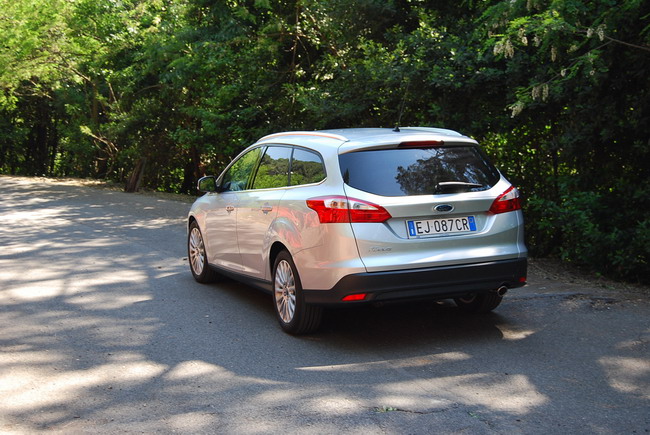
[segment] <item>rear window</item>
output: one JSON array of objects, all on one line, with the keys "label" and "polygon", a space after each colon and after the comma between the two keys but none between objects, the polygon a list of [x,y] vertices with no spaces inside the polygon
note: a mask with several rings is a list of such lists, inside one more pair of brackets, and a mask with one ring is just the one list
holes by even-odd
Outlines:
[{"label": "rear window", "polygon": [[487,190],[497,183],[500,177],[499,173],[476,146],[445,146],[433,148],[406,148],[363,151],[341,154],[339,158],[341,170],[345,183],[352,187],[371,193],[386,196],[424,195]]}]

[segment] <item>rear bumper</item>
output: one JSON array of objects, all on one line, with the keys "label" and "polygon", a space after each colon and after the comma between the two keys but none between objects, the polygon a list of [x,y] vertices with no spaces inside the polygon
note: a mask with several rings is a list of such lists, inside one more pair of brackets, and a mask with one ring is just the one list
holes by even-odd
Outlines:
[{"label": "rear bumper", "polygon": [[[431,268],[355,274],[344,277],[330,290],[303,290],[306,303],[324,305],[359,303],[430,297],[438,299],[452,298],[471,293],[487,292],[505,286],[510,289],[524,286],[527,270],[527,258],[511,259],[490,262]],[[345,296],[359,293],[368,293],[363,301],[343,302]]]}]

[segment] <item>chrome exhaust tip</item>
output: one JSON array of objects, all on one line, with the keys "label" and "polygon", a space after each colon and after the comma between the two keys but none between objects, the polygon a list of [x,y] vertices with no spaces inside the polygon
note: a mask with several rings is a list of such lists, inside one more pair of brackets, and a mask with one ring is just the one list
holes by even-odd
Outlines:
[{"label": "chrome exhaust tip", "polygon": [[501,297],[502,297],[507,293],[508,289],[506,286],[502,286],[494,290],[497,295]]}]

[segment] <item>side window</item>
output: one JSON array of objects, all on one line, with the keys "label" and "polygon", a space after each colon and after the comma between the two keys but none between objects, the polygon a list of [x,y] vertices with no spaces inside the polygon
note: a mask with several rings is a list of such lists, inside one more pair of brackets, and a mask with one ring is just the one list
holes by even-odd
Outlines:
[{"label": "side window", "polygon": [[294,151],[292,161],[290,183],[292,186],[304,184],[316,183],[322,181],[326,176],[323,162],[320,156],[316,153],[302,149],[296,148]]},{"label": "side window", "polygon": [[245,190],[249,179],[259,159],[262,149],[259,147],[248,152],[242,156],[232,165],[224,176],[221,185],[224,191],[236,191]]},{"label": "side window", "polygon": [[267,148],[258,168],[253,185],[253,189],[259,189],[283,187],[288,186],[289,172],[289,165],[291,154],[291,147],[271,146]]}]

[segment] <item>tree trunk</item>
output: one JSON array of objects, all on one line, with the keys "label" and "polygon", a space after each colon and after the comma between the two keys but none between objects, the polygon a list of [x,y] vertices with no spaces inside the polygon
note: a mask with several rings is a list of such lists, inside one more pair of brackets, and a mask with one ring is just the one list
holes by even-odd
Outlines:
[{"label": "tree trunk", "polygon": [[196,182],[201,175],[200,170],[200,156],[195,146],[191,146],[189,154],[189,158],[184,168],[184,175],[183,182],[181,188],[182,193],[187,193],[192,194],[196,193]]},{"label": "tree trunk", "polygon": [[50,157],[49,162],[49,168],[48,175],[53,175],[55,170],[56,159],[58,148],[58,142],[59,138],[58,131],[58,118],[54,117],[50,125],[50,132],[48,140],[49,144],[48,148],[49,148]]},{"label": "tree trunk", "polygon": [[132,173],[126,183],[124,191],[132,193],[138,191],[142,180],[146,163],[146,158],[143,157],[139,160],[134,169]]}]

